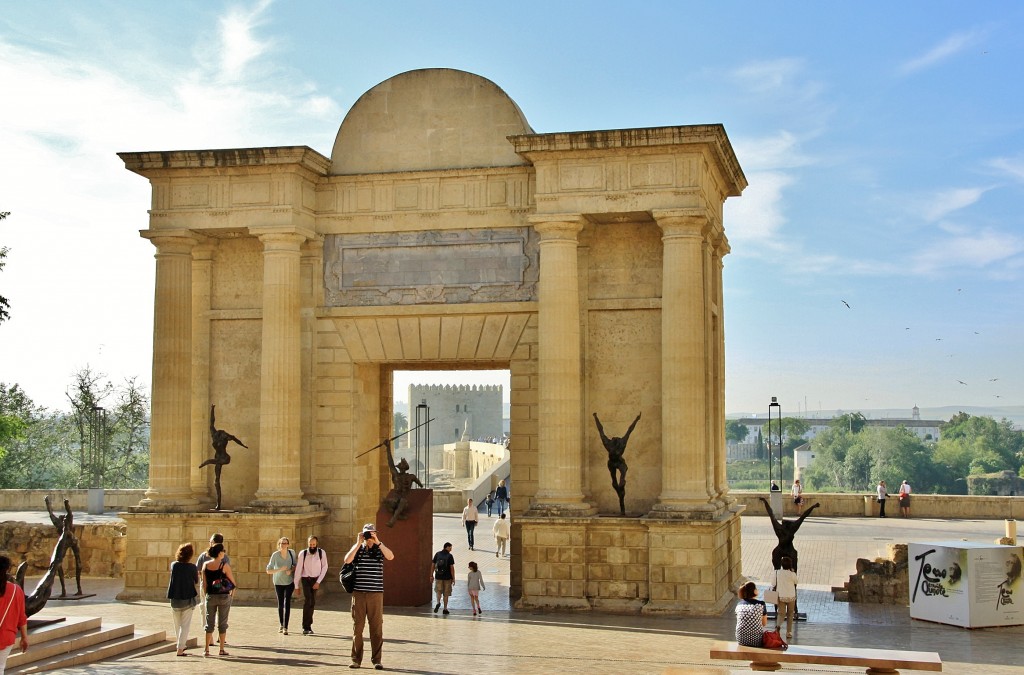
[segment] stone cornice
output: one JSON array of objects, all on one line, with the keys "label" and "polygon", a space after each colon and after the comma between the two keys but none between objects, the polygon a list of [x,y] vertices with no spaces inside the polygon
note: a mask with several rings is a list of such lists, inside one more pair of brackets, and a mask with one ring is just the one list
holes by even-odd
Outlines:
[{"label": "stone cornice", "polygon": [[201,173],[216,173],[225,169],[257,167],[283,167],[291,165],[304,169],[318,176],[326,176],[331,164],[330,160],[307,146],[282,146],[280,147],[137,152],[122,152],[117,155],[124,161],[126,169],[147,177],[163,175],[171,171],[189,170]]},{"label": "stone cornice", "polygon": [[739,196],[748,184],[723,126],[718,124],[610,130],[517,135],[508,137],[516,152],[534,162],[546,153],[593,152],[612,150],[648,148],[687,145],[703,145],[710,148],[726,182],[729,196]]}]

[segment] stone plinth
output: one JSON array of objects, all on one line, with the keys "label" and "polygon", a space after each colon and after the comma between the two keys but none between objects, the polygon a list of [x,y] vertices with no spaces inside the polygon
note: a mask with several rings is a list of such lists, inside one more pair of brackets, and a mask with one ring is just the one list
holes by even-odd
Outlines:
[{"label": "stone plinth", "polygon": [[433,535],[432,489],[415,489],[408,494],[409,506],[406,512],[407,518],[396,522],[390,529],[386,524],[392,516],[383,506],[376,515],[377,536],[395,553],[395,560],[385,562],[385,584],[384,605],[389,606],[399,606],[412,607],[425,605],[430,602],[432,587],[428,580],[431,570]]},{"label": "stone plinth", "polygon": [[712,520],[691,520],[599,516],[574,518],[524,516],[517,519],[521,539],[522,571],[522,594],[516,603],[517,608],[548,608],[640,613],[715,615],[720,614],[734,597],[733,590],[741,578],[740,521],[737,509]]},{"label": "stone plinth", "polygon": [[307,536],[318,533],[321,546],[327,551],[330,569],[320,592],[324,592],[335,584],[341,564],[339,549],[347,552],[352,540],[339,541],[322,535],[328,516],[326,511],[312,513],[280,514],[219,512],[209,513],[154,513],[134,512],[118,514],[127,523],[127,548],[124,573],[125,587],[117,599],[165,601],[170,565],[181,543],[191,542],[196,550],[196,558],[208,546],[211,533],[222,532],[238,589],[235,596],[237,600],[270,600],[276,597],[271,575],[266,574],[266,566],[281,536],[288,537],[295,551],[305,547]]}]

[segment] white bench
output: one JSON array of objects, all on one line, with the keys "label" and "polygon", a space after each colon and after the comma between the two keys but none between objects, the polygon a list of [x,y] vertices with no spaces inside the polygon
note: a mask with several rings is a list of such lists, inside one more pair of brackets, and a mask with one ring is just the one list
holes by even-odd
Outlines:
[{"label": "white bench", "polygon": [[786,651],[740,646],[735,642],[717,642],[711,648],[710,659],[748,660],[752,671],[773,671],[781,669],[783,663],[853,666],[865,666],[867,675],[891,675],[900,673],[898,668],[942,672],[942,661],[937,653],[860,648],[811,646],[807,645],[791,645]]}]

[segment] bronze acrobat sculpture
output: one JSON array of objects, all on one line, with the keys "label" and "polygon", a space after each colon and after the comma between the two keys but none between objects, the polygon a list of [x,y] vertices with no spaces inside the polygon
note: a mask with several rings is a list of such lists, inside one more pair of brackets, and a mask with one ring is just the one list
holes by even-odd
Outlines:
[{"label": "bronze acrobat sculpture", "polygon": [[[79,544],[73,530],[73,513],[68,499],[63,500],[66,513],[60,516],[55,515],[52,509],[49,494],[44,499],[50,519],[57,531],[59,540],[67,532],[65,551],[69,547],[75,555],[75,574],[78,597],[83,595],[81,584],[81,569],[82,565]],[[62,559],[57,568],[61,589],[61,597],[66,597],[65,577]]]},{"label": "bronze acrobat sculpture", "polygon": [[217,496],[215,510],[221,510],[222,496],[220,479],[223,466],[230,463],[231,458],[226,451],[227,444],[233,441],[242,447],[248,449],[242,441],[233,435],[223,430],[215,429],[215,406],[211,406],[210,424],[211,443],[216,455],[200,464],[199,469],[211,464],[215,466],[215,487]]},{"label": "bronze acrobat sculpture", "polygon": [[792,568],[795,573],[798,568],[798,554],[794,544],[795,535],[804,520],[815,508],[819,507],[821,503],[816,503],[809,508],[796,520],[777,520],[768,500],[762,497],[760,499],[763,503],[772,522],[773,528],[778,539],[778,545],[772,550],[772,563],[774,569],[780,569],[782,557],[789,557],[792,561]]},{"label": "bronze acrobat sculpture", "polygon": [[[26,616],[31,616],[40,611],[51,597],[53,584],[59,573],[62,578],[63,574],[61,567],[67,551],[74,544],[74,548],[77,549],[77,542],[74,537],[72,525],[70,519],[64,521],[65,526],[60,532],[52,554],[46,573],[39,581],[31,594],[26,594],[25,605]],[[18,566],[15,578],[16,583],[24,590],[24,582],[29,562],[25,561]],[[69,503],[65,499],[65,506],[69,517],[71,514]],[[83,595],[79,583],[79,596]]]},{"label": "bronze acrobat sculpture", "polygon": [[383,441],[386,452],[393,486],[385,498],[383,504],[392,515],[386,526],[393,527],[396,520],[404,519],[404,513],[408,506],[408,494],[414,484],[424,487],[416,475],[407,473],[410,467],[404,456],[396,466],[394,461],[391,446],[391,439]]},{"label": "bronze acrobat sculpture", "polygon": [[625,515],[624,501],[626,478],[628,467],[623,457],[629,437],[640,419],[642,414],[638,414],[623,437],[607,437],[596,412],[593,415],[604,446],[609,455],[607,464],[611,477],[612,486],[618,496],[621,515]]}]

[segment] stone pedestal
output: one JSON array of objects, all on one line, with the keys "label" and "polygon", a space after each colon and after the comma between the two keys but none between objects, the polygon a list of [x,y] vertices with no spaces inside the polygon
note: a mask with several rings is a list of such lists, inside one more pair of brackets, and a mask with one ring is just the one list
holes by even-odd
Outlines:
[{"label": "stone pedestal", "polygon": [[[209,546],[209,537],[216,532],[222,533],[238,587],[234,598],[243,601],[269,601],[276,598],[271,576],[264,571],[272,553],[277,550],[277,539],[287,536],[296,552],[304,547],[308,534],[320,534],[320,545],[327,551],[349,550],[351,538],[341,541],[321,535],[328,518],[327,511],[297,514],[253,514],[229,512],[219,513],[171,513],[141,512],[137,511],[118,514],[127,524],[127,546],[124,575],[125,586],[118,600],[149,600],[165,602],[170,565],[179,546],[190,541],[196,550],[195,557]],[[326,581],[336,583],[341,561],[336,557],[329,560],[330,568]]]},{"label": "stone pedestal", "polygon": [[429,604],[432,592],[432,585],[429,581],[433,551],[433,489],[414,489],[408,495],[409,504],[405,520],[398,520],[393,527],[386,526],[392,515],[383,506],[378,512],[376,518],[379,539],[394,552],[395,560],[384,562],[385,582],[384,606],[414,607]]},{"label": "stone pedestal", "polygon": [[636,518],[603,516],[575,518],[522,516],[517,519],[521,540],[522,572],[522,594],[516,603],[517,609],[548,608],[679,615],[718,615],[734,598],[734,590],[741,578],[740,529],[740,508],[726,512],[716,519]]}]

